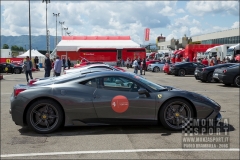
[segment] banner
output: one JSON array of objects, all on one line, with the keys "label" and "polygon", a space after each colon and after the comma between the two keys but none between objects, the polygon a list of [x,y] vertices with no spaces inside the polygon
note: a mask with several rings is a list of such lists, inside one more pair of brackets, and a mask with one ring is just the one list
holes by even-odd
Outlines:
[{"label": "banner", "polygon": [[150,29],[148,28],[146,28],[144,32],[145,37],[145,41],[149,41]]},{"label": "banner", "polygon": [[23,63],[24,58],[0,58],[0,63]]}]

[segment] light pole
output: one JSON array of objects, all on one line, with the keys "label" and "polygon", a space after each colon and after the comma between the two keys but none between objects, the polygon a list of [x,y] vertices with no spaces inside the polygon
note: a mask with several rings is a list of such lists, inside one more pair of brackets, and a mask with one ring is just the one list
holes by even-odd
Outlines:
[{"label": "light pole", "polygon": [[48,31],[47,26],[47,4],[50,3],[50,0],[42,0],[42,3],[46,2],[46,41],[47,47],[46,45],[47,52],[48,54],[48,33],[47,29]]},{"label": "light pole", "polygon": [[[47,30],[48,40],[48,51],[50,52],[50,30]],[[50,54],[51,53],[49,53],[49,54]]]},{"label": "light pole", "polygon": [[63,28],[65,31],[65,37],[66,35],[66,30],[68,30],[68,28]]},{"label": "light pole", "polygon": [[63,29],[62,25],[66,22],[62,21],[64,22],[59,21],[59,24],[61,24],[61,29],[62,35],[63,37]]},{"label": "light pole", "polygon": [[31,23],[30,10],[30,0],[29,1],[29,44],[30,48],[29,55],[30,61],[31,59]]},{"label": "light pole", "polygon": [[56,47],[58,43],[57,36],[57,17],[61,14],[59,13],[55,13],[57,14],[53,13],[53,16],[56,16]]}]

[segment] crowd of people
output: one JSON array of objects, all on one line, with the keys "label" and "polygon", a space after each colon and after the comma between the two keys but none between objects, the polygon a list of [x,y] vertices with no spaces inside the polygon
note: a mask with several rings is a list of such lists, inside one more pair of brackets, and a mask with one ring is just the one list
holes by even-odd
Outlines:
[{"label": "crowd of people", "polygon": [[55,58],[51,59],[50,60],[49,55],[47,52],[46,55],[44,56],[46,56],[44,64],[45,73],[44,77],[50,77],[51,69],[53,73],[53,76],[60,76],[61,74],[62,69],[63,71],[67,68],[70,69],[71,65],[71,61],[69,56],[67,60],[64,58],[60,59],[60,57],[58,56]]},{"label": "crowd of people", "polygon": [[[65,58],[62,59],[61,60],[59,56],[55,57],[57,58],[51,59],[50,60],[49,53],[46,53],[45,56],[44,66],[45,74],[44,72],[44,77],[50,77],[51,75],[51,71],[53,72],[53,76],[57,76],[56,77],[61,75],[61,71],[66,69],[66,68],[70,69],[71,65],[71,61],[69,57],[68,57],[67,61]],[[31,80],[32,78],[33,80],[32,71],[33,67],[37,68],[35,69],[38,70],[39,70],[39,66],[38,65],[39,61],[38,57],[35,57],[34,60],[34,65],[32,62],[29,57],[30,56],[27,56],[25,61],[23,67],[26,77],[27,82],[29,82],[29,76]]]}]

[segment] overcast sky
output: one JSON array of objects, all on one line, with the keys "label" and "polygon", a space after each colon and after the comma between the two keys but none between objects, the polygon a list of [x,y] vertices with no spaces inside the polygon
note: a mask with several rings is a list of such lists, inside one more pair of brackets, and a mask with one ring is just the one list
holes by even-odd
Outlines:
[{"label": "overcast sky", "polygon": [[[54,1],[52,0],[47,6],[47,11],[48,19],[47,23],[51,35],[56,36],[56,17],[53,16],[53,13],[61,13],[57,20],[58,36],[62,35],[59,21],[65,21],[64,25],[72,35],[130,35],[133,40],[138,43],[150,43],[148,42],[144,42],[144,28],[150,28],[150,42],[155,43],[157,36],[163,34],[168,40],[172,38],[181,38],[185,33],[188,37],[205,33],[234,28],[239,28],[239,1]],[[28,9],[29,5],[28,1],[11,1],[1,1],[1,35],[11,36],[28,35],[29,33],[28,22]],[[30,4],[31,8],[31,17],[32,35],[46,35],[46,3],[42,3],[42,0],[32,0]]]}]

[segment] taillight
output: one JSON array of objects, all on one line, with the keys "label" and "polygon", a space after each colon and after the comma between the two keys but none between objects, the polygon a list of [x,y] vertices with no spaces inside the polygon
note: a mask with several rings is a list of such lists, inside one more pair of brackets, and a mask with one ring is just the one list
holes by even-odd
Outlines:
[{"label": "taillight", "polygon": [[15,97],[20,93],[25,90],[27,89],[14,89],[14,95]]},{"label": "taillight", "polygon": [[32,84],[38,81],[36,80],[30,80],[29,85],[34,85]]},{"label": "taillight", "polygon": [[223,73],[226,73],[227,71],[228,70],[223,70]]}]

